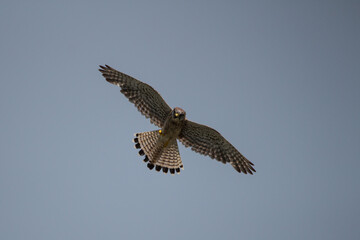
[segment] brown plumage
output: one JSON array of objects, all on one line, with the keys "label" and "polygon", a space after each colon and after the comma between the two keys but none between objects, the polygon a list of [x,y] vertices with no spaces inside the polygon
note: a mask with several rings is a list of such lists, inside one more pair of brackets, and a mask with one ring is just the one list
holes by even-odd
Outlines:
[{"label": "brown plumage", "polygon": [[101,66],[99,70],[108,82],[120,87],[122,92],[138,109],[147,118],[161,129],[159,130],[141,133],[137,133],[134,140],[135,148],[140,149],[139,154],[145,156],[144,160],[147,164],[148,168],[173,174],[176,172],[179,173],[183,166],[180,156],[177,143],[177,139],[186,146],[199,153],[210,157],[224,163],[229,163],[239,172],[248,173],[252,174],[257,171],[251,166],[255,165],[246,158],[230,143],[218,132],[210,127],[186,120],[186,112],[182,109],[177,107],[172,110],[157,91],[147,84],[105,65]]}]

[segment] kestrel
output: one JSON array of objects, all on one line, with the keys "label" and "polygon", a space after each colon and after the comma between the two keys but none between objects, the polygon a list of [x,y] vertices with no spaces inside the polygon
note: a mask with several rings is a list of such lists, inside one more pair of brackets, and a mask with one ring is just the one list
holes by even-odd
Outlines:
[{"label": "kestrel", "polygon": [[135,134],[134,143],[141,156],[145,156],[144,160],[150,170],[154,168],[158,171],[169,172],[172,174],[179,173],[183,166],[178,148],[177,139],[187,147],[191,147],[192,150],[201,154],[206,155],[223,163],[229,163],[240,173],[242,172],[246,174],[256,172],[252,166],[255,165],[246,158],[230,143],[218,132],[210,127],[193,122],[186,119],[186,112],[182,109],[178,107],[171,109],[157,91],[147,84],[105,65],[101,66],[99,70],[108,82],[118,86],[121,88],[120,92],[124,94],[138,109],[146,118],[150,118],[150,122],[161,128],[158,130],[140,133]]}]

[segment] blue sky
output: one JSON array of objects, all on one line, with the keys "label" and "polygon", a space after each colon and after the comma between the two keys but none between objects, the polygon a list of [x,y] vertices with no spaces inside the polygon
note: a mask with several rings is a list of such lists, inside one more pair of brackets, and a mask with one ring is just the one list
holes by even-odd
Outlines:
[{"label": "blue sky", "polygon": [[[248,239],[354,239],[360,235],[360,179],[358,171],[360,164],[360,14],[360,3],[354,1],[2,1],[0,11],[0,81],[0,239],[7,239]],[[239,174],[229,165],[225,165],[180,146],[180,152],[185,168],[180,175],[172,176],[148,170],[132,144],[133,133],[157,129],[134,108],[119,92],[119,88],[106,82],[97,69],[102,64],[107,64],[153,86],[171,106],[184,108],[189,119],[215,128],[255,164],[256,174],[252,176]]]}]

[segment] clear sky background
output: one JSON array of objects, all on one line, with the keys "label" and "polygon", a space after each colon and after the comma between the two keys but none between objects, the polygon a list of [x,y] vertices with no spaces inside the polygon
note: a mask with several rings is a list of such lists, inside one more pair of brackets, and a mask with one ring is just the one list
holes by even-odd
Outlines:
[{"label": "clear sky background", "polygon": [[[355,239],[360,235],[360,29],[360,1],[73,1],[3,1],[0,8],[0,233],[0,240],[34,239],[41,240],[86,239]],[[173,176],[148,170],[132,144],[133,133],[157,129],[130,104],[117,87],[106,82],[98,71],[98,64],[107,64],[153,86],[172,107],[179,106],[186,110],[188,119],[211,126],[216,129],[254,163],[257,173],[252,176],[237,173],[230,165],[225,165],[180,146],[180,151],[185,169],[180,175]]]}]

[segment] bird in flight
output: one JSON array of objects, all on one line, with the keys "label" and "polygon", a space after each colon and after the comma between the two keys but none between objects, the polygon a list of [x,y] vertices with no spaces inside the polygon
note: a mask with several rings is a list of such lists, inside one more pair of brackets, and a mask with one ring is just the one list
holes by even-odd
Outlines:
[{"label": "bird in flight", "polygon": [[185,111],[178,107],[171,109],[157,91],[147,84],[116,70],[109,66],[100,66],[99,70],[108,82],[121,88],[120,92],[124,94],[137,108],[146,118],[150,118],[150,122],[161,128],[158,130],[140,133],[136,133],[134,138],[135,148],[140,149],[139,154],[145,157],[143,161],[147,163],[147,167],[151,170],[162,171],[165,173],[180,173],[180,169],[183,169],[183,165],[178,148],[177,139],[187,147],[191,147],[192,150],[201,154],[206,155],[223,163],[230,163],[239,173],[252,174],[257,171],[253,168],[254,164],[245,157],[229,142],[218,132],[210,127],[187,120]]}]

